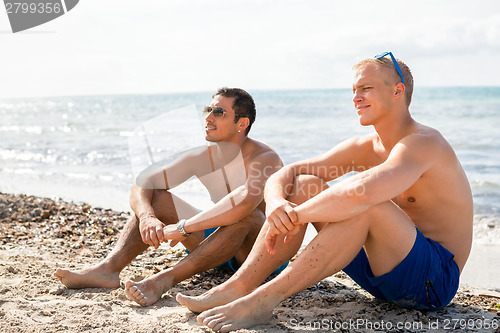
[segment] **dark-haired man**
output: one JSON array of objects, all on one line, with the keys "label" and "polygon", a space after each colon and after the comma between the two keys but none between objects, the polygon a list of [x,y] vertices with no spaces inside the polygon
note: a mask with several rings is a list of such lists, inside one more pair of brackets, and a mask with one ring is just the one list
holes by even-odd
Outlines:
[{"label": "dark-haired man", "polygon": [[[190,253],[176,265],[139,282],[125,281],[125,290],[128,298],[144,306],[153,304],[174,285],[197,273],[222,265],[235,271],[246,258],[265,220],[263,196],[264,185],[268,177],[283,165],[276,152],[266,145],[248,137],[248,133],[255,119],[256,113],[254,100],[246,91],[236,88],[223,88],[218,90],[209,106],[204,108],[206,140],[214,144],[188,152],[172,163],[152,170],[145,170],[137,179],[137,183],[131,189],[130,204],[135,214],[125,226],[113,251],[98,264],[78,271],[59,269],[54,274],[67,288],[80,288],[93,287],[116,288],[120,286],[119,274],[132,260],[150,246],[157,248],[163,242],[171,241],[171,247],[180,241]],[[187,180],[195,175],[207,189],[215,205],[209,209],[202,212],[174,195],[168,190]]]},{"label": "dark-haired man", "polygon": [[[460,274],[468,258],[472,241],[473,204],[469,182],[451,146],[437,130],[418,123],[410,115],[409,108],[413,86],[413,79],[409,68],[390,54],[390,58],[369,58],[354,66],[353,100],[361,125],[374,127],[375,133],[345,141],[323,155],[286,166],[269,178],[265,190],[267,220],[251,252],[242,267],[229,280],[198,297],[177,295],[177,300],[195,312],[202,312],[197,319],[212,330],[225,332],[264,323],[270,320],[273,308],[286,298],[341,270],[345,272],[375,297],[406,308],[426,310],[441,309],[449,303],[457,291]],[[296,253],[301,243],[307,223],[313,222],[319,233],[288,267],[271,281],[261,284],[269,272]],[[339,172],[355,171],[359,173],[334,184],[330,187],[325,183],[339,176]]]}]

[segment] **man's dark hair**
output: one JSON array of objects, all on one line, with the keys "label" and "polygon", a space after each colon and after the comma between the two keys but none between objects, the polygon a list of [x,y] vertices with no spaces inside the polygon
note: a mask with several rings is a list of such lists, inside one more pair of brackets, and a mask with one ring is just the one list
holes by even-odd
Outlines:
[{"label": "man's dark hair", "polygon": [[236,88],[231,88],[223,87],[218,90],[216,94],[213,95],[213,97],[217,96],[221,96],[231,98],[235,97],[232,108],[235,112],[235,118],[234,122],[236,123],[241,117],[245,117],[249,118],[249,125],[246,130],[245,133],[247,136],[256,117],[256,110],[254,101],[252,97],[249,93],[242,89]]}]

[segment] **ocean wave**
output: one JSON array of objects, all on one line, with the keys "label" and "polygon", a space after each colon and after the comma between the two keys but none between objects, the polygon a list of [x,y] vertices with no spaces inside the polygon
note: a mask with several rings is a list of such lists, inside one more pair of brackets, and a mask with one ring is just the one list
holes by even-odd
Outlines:
[{"label": "ocean wave", "polygon": [[492,190],[500,189],[500,184],[497,183],[492,181],[489,181],[481,179],[475,179],[477,180],[472,180],[471,183],[472,186],[475,187],[485,190],[491,189]]},{"label": "ocean wave", "polygon": [[500,245],[500,216],[496,215],[484,214],[475,214],[474,219],[473,227],[474,243],[485,245]]}]

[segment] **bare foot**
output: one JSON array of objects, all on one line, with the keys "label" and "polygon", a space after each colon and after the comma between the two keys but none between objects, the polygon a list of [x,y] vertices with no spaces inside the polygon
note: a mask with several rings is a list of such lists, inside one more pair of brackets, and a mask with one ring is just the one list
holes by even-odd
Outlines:
[{"label": "bare foot", "polygon": [[272,317],[272,311],[275,306],[271,303],[266,303],[263,301],[259,301],[259,297],[253,297],[249,295],[232,302],[226,305],[214,308],[198,315],[197,320],[215,332],[228,332],[244,328],[248,328],[257,325],[269,323]]},{"label": "bare foot", "polygon": [[173,279],[171,278],[166,279],[166,278],[161,279],[160,280],[158,276],[154,275],[151,277],[143,280],[139,282],[136,282],[129,280],[125,282],[125,293],[128,299],[137,303],[142,306],[148,306],[153,304],[157,302],[165,292],[169,290],[173,285]]},{"label": "bare foot", "polygon": [[54,274],[54,277],[58,278],[60,282],[68,288],[72,289],[89,288],[104,288],[115,289],[120,287],[119,272],[110,272],[106,270],[100,265],[96,265],[91,267],[80,270],[73,271],[65,269],[58,268]]},{"label": "bare foot", "polygon": [[239,298],[248,294],[247,291],[240,290],[236,288],[228,286],[225,283],[221,285],[213,288],[199,296],[189,296],[178,293],[176,299],[180,304],[186,307],[191,311],[195,313],[200,313],[207,310],[223,305],[227,304]]}]

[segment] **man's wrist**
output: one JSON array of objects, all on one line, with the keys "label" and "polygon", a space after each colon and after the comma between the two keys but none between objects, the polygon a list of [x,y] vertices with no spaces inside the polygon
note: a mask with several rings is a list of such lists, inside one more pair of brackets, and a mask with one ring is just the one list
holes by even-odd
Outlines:
[{"label": "man's wrist", "polygon": [[294,210],[296,214],[297,218],[295,222],[294,221],[294,225],[304,225],[305,223],[309,223],[309,221],[304,220],[304,211],[300,204],[299,206],[294,207]]},{"label": "man's wrist", "polygon": [[182,219],[177,222],[176,227],[180,234],[184,237],[188,237],[190,234],[191,233],[187,233],[184,227],[185,227],[186,219]]},{"label": "man's wrist", "polygon": [[140,223],[149,218],[155,218],[157,217],[153,214],[145,214],[139,217],[139,221]]}]

